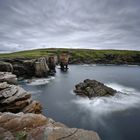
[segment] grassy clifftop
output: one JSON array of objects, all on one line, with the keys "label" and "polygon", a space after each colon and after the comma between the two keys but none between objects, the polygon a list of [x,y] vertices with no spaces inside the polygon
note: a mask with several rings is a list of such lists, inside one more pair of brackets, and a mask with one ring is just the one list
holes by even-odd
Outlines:
[{"label": "grassy clifftop", "polygon": [[99,50],[81,49],[37,49],[35,50],[31,50],[18,52],[6,54],[0,54],[0,58],[15,58],[20,57],[35,58],[43,56],[48,56],[53,54],[58,55],[64,52],[65,52],[69,53],[71,57],[70,60],[71,63],[108,63],[113,64],[111,63],[120,64],[140,64],[140,51],[121,50]]}]

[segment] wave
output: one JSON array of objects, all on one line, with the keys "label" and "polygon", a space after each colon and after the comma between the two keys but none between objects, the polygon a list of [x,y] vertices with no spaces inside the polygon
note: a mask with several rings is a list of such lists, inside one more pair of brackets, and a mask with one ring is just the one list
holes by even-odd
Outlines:
[{"label": "wave", "polygon": [[44,85],[48,84],[51,80],[55,79],[55,77],[51,77],[53,76],[46,78],[37,78],[29,80],[26,81],[27,85],[31,85],[35,86],[40,85]]},{"label": "wave", "polygon": [[130,108],[134,107],[138,107],[140,104],[140,92],[136,90],[133,88],[129,87],[125,87],[125,86],[114,83],[109,83],[105,85],[117,90],[117,91],[121,91],[115,94],[115,96],[105,97],[98,97],[90,99],[89,98],[85,98],[77,96],[77,98],[71,101],[78,106],[81,111],[84,110],[91,112],[89,113],[98,114],[104,114],[113,112],[118,111],[123,111]]}]

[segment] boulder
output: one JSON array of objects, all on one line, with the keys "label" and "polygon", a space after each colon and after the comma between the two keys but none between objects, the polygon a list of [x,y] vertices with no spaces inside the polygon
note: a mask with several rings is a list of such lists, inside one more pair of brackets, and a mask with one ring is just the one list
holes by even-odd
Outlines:
[{"label": "boulder", "polygon": [[46,60],[43,56],[43,58],[39,58],[37,61],[37,63],[36,61],[34,65],[35,67],[35,76],[40,77],[44,77],[48,76],[49,69],[47,63],[46,64]]},{"label": "boulder", "polygon": [[1,113],[0,116],[0,132],[2,132],[3,139],[6,139],[7,135],[12,139],[7,139],[9,140],[18,139],[19,137],[22,139],[31,140],[62,140],[60,139],[67,140],[100,140],[100,139],[97,133],[93,131],[89,131],[81,129],[73,128],[69,128],[63,124],[55,121],[40,114],[26,113],[28,114],[20,113],[16,114],[10,113]]},{"label": "boulder", "polygon": [[92,97],[103,96],[111,96],[115,95],[115,94],[117,91],[109,87],[108,87],[102,83],[95,80],[91,80],[88,79],[84,80],[84,82],[82,82],[76,85],[75,88],[74,92],[78,95],[82,96],[86,96],[90,98]]},{"label": "boulder", "polygon": [[3,72],[13,72],[13,67],[11,63],[0,61],[0,71]]}]

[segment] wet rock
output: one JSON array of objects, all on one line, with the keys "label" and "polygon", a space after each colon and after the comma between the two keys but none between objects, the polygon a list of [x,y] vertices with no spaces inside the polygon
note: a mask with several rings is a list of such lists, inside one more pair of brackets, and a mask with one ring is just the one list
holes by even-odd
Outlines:
[{"label": "wet rock", "polygon": [[13,67],[11,63],[7,62],[0,61],[0,71],[3,72],[13,72]]},{"label": "wet rock", "polygon": [[111,96],[115,95],[115,94],[117,91],[109,87],[108,87],[102,83],[95,80],[91,80],[88,79],[84,80],[84,82],[82,82],[76,85],[75,88],[74,92],[78,95],[82,96],[86,96],[90,98],[92,97],[103,96]]}]

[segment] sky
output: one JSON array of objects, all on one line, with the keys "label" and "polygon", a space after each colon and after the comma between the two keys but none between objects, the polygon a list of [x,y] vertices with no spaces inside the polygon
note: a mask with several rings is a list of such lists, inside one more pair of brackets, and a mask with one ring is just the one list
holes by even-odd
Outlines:
[{"label": "sky", "polygon": [[140,0],[0,0],[0,52],[11,52],[31,49],[44,48],[71,48],[110,49],[119,49],[140,50]]}]

